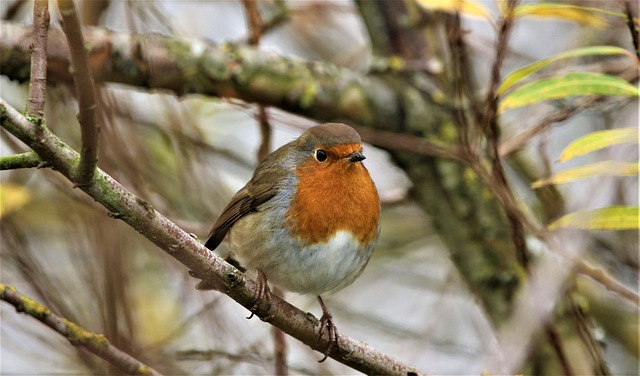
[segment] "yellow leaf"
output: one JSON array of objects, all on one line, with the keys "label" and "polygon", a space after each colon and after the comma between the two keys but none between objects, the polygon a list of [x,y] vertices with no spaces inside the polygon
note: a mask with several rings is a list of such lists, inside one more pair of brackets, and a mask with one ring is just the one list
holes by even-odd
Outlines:
[{"label": "yellow leaf", "polygon": [[503,97],[499,107],[500,112],[528,105],[547,100],[552,100],[591,95],[618,96],[637,97],[640,93],[637,87],[618,77],[604,74],[587,72],[573,72],[563,76],[538,79],[523,85],[515,89]]},{"label": "yellow leaf", "polygon": [[579,23],[584,25],[602,28],[607,24],[606,19],[602,16],[596,13],[600,11],[599,9],[566,4],[539,3],[535,4],[526,4],[517,6],[514,12],[514,16],[518,17],[525,16],[531,16],[545,18],[554,18]]},{"label": "yellow leaf", "polygon": [[433,11],[454,12],[460,12],[470,16],[480,17],[488,19],[492,18],[489,10],[475,0],[416,0],[417,4],[421,6],[422,8]]},{"label": "yellow leaf", "polygon": [[497,93],[501,95],[507,90],[519,82],[533,74],[543,69],[549,65],[559,60],[587,56],[598,56],[619,54],[628,56],[635,61],[637,61],[634,55],[625,49],[614,46],[590,46],[572,50],[539,60],[535,62],[511,72],[503,81]]},{"label": "yellow leaf", "polygon": [[0,218],[19,209],[29,201],[30,197],[29,191],[23,186],[9,183],[11,184],[0,184]]},{"label": "yellow leaf", "polygon": [[604,161],[575,168],[567,169],[547,178],[541,179],[531,184],[532,188],[538,188],[552,184],[561,184],[598,175],[623,176],[639,175],[640,164],[636,162]]},{"label": "yellow leaf", "polygon": [[610,146],[618,144],[634,144],[639,143],[639,135],[638,128],[635,127],[631,128],[625,128],[597,131],[588,134],[575,140],[564,149],[559,157],[559,161],[563,162],[589,153]]},{"label": "yellow leaf", "polygon": [[592,210],[584,210],[568,214],[551,223],[548,227],[551,230],[557,230],[563,228],[569,228],[595,230],[627,230],[640,228],[639,217],[640,207],[613,206],[604,208]]}]

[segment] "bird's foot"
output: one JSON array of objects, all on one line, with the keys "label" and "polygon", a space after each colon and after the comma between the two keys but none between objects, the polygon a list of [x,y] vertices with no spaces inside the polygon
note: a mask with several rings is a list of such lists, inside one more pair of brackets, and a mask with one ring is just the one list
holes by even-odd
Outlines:
[{"label": "bird's foot", "polygon": [[257,271],[258,275],[257,275],[255,291],[256,298],[253,304],[249,309],[251,311],[251,315],[246,318],[251,319],[255,314],[258,308],[259,302],[264,299],[265,299],[270,307],[271,303],[271,293],[268,284],[266,276],[259,268]]},{"label": "bird's foot", "polygon": [[318,300],[321,306],[323,313],[320,319],[320,325],[319,338],[322,338],[325,332],[328,334],[329,344],[323,353],[324,357],[318,361],[321,363],[325,361],[330,353],[337,345],[338,336],[337,329],[335,325],[331,314],[320,296],[317,296]]}]

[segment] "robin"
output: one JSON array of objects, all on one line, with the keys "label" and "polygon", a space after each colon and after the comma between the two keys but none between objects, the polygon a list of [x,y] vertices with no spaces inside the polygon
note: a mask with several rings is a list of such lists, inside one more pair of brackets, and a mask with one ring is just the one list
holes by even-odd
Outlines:
[{"label": "robin", "polygon": [[[320,295],[335,292],[349,286],[362,272],[369,260],[378,237],[380,228],[380,203],[376,187],[362,162],[365,158],[359,134],[347,124],[329,123],[312,127],[295,140],[281,147],[267,156],[256,169],[250,181],[235,194],[214,225],[205,246],[214,251],[227,235],[231,251],[231,258],[236,260],[247,270],[257,270],[258,296],[270,297],[267,281],[287,291],[316,295],[322,309],[320,336],[327,329],[331,343],[325,352],[325,360],[337,338],[337,332],[331,315]],[[197,288],[207,289],[212,287],[203,281]]]}]

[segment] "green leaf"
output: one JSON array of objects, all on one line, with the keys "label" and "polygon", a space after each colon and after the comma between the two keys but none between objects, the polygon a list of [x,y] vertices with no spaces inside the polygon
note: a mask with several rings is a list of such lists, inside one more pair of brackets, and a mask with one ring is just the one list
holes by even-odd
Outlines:
[{"label": "green leaf", "polygon": [[614,206],[598,209],[580,211],[568,214],[551,223],[548,227],[551,231],[564,228],[570,228],[596,230],[623,230],[636,229],[640,228],[639,219],[639,215],[640,207]]},{"label": "green leaf", "polygon": [[547,178],[541,179],[532,183],[531,187],[535,189],[552,184],[561,184],[598,175],[621,176],[625,176],[638,175],[640,172],[640,164],[636,162],[604,161],[575,168],[567,169]]},{"label": "green leaf", "polygon": [[629,52],[623,48],[612,46],[591,46],[589,47],[579,48],[562,53],[546,58],[542,59],[512,72],[506,77],[499,88],[498,93],[500,95],[523,79],[557,61],[564,59],[586,56],[614,55],[618,54],[622,55],[626,55],[635,61],[635,57]]},{"label": "green leaf", "polygon": [[606,11],[602,9],[572,5],[548,3],[538,3],[536,4],[525,4],[515,7],[513,14],[515,17],[528,16],[533,16],[545,18],[554,18],[596,27],[602,27],[607,24],[606,19],[597,13],[602,13],[610,15],[623,16],[625,15],[618,12]]},{"label": "green leaf", "polygon": [[634,144],[639,143],[639,133],[638,128],[635,127],[631,128],[625,128],[597,131],[588,134],[579,138],[568,145],[562,152],[559,158],[560,163],[561,162],[567,161],[576,157],[581,156],[606,147],[618,144]]},{"label": "green leaf", "polygon": [[499,109],[501,112],[507,110],[525,106],[542,101],[572,97],[593,95],[622,96],[635,97],[639,95],[639,89],[622,79],[614,76],[597,73],[582,73],[571,73],[564,76],[545,78],[530,82],[514,90],[503,98]]}]

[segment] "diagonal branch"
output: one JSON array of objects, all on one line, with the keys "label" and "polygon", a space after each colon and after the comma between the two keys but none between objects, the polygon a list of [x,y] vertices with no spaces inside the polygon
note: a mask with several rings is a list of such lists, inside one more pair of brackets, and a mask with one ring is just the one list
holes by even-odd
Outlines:
[{"label": "diagonal branch", "polygon": [[112,345],[104,336],[90,332],[70,321],[53,313],[46,307],[26,296],[20,293],[14,288],[0,283],[0,299],[5,301],[15,307],[16,311],[21,312],[33,317],[46,325],[65,337],[73,345],[77,347],[81,347],[99,356],[115,366],[123,372],[132,375],[161,375],[160,373],[120,350]]},{"label": "diagonal branch", "polygon": [[94,175],[97,163],[98,136],[99,128],[97,123],[94,85],[85,50],[83,36],[73,0],[58,0],[58,5],[63,21],[63,29],[69,46],[74,72],[76,95],[79,105],[79,111],[78,118],[81,128],[82,147],[80,153],[80,158],[76,170],[72,175],[73,181],[76,185],[85,185],[90,183]]},{"label": "diagonal branch", "polygon": [[[257,301],[254,282],[248,279],[238,270],[211,252],[172,222],[151,207],[149,203],[134,195],[102,170],[97,169],[92,183],[78,187],[107,209],[112,217],[122,220],[191,270],[200,278],[210,283],[246,308],[257,306],[256,315],[316,350],[323,351],[329,346],[329,339],[325,337],[319,338],[318,333],[321,324],[317,318],[274,296],[268,302],[264,299]],[[37,127],[21,114],[0,98],[0,123],[3,127],[30,147],[56,170],[70,180],[78,154],[44,126]],[[363,343],[339,334],[337,344],[330,353],[330,357],[350,367],[368,374],[400,374],[415,373],[413,368],[378,351]]]}]

